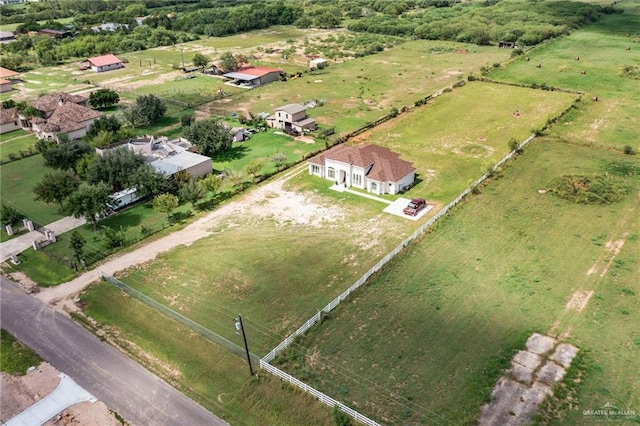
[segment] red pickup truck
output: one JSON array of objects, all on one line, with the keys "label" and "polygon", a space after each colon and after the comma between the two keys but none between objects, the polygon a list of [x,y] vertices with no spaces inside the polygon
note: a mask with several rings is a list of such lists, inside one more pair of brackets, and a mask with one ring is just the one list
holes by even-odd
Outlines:
[{"label": "red pickup truck", "polygon": [[410,203],[403,209],[403,213],[410,216],[415,216],[423,209],[427,206],[427,204],[425,200],[421,198],[415,198],[410,201]]}]

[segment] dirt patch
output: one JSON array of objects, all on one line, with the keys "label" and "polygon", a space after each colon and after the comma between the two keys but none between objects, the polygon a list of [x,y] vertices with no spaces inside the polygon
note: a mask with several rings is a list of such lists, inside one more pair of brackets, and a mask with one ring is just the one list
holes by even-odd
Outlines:
[{"label": "dirt patch", "polygon": [[11,279],[16,283],[24,290],[28,293],[31,293],[39,291],[37,284],[22,272],[16,271],[8,274]]},{"label": "dirt patch", "polygon": [[589,300],[594,293],[594,291],[585,290],[583,291],[578,291],[573,294],[567,303],[565,307],[566,310],[574,310],[578,312],[582,312],[582,311],[586,306]]},{"label": "dirt patch", "polygon": [[[0,408],[0,420],[3,424],[55,390],[60,382],[60,372],[48,363],[43,362],[35,369],[23,376],[10,375],[4,372],[0,373]],[[122,424],[108,408],[104,403],[99,401],[95,403],[85,402],[74,405],[68,408],[43,425],[47,426],[95,425],[100,426],[122,426]]]}]

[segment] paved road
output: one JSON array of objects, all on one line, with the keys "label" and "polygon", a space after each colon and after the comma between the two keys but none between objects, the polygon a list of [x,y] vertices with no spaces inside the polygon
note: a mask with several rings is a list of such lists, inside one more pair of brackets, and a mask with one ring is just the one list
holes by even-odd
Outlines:
[{"label": "paved road", "polygon": [[53,366],[66,374],[130,423],[140,426],[171,425],[197,426],[202,425],[225,425],[227,424],[161,380],[121,353],[102,342],[79,325],[19,289],[10,281],[0,276],[1,291],[0,304],[0,320],[1,326],[38,353]]}]

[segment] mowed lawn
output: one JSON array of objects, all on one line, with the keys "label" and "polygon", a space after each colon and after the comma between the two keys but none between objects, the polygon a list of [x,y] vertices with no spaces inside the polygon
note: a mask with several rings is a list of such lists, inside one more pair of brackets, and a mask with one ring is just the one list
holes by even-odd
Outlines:
[{"label": "mowed lawn", "polygon": [[[385,424],[474,424],[490,391],[515,350],[522,348],[527,337],[533,332],[567,335],[566,340],[577,345],[585,354],[587,367],[570,418],[579,424],[583,409],[596,409],[608,402],[628,410],[640,405],[638,386],[640,343],[638,302],[640,295],[640,281],[638,260],[640,160],[614,152],[593,150],[542,139],[536,142],[506,170],[501,178],[462,205],[369,284],[277,360],[286,371]],[[630,188],[626,199],[611,205],[578,205],[538,191],[548,189],[553,179],[566,174],[594,175],[613,171],[612,163],[628,162],[637,173],[633,176],[617,176]],[[595,294],[582,314],[564,307],[575,291],[593,290]],[[611,256],[611,243],[627,241],[605,274],[603,267]],[[598,267],[596,274],[588,274],[593,266]]]},{"label": "mowed lawn", "polygon": [[41,201],[36,201],[33,193],[33,189],[42,179],[47,170],[44,166],[44,161],[41,155],[36,155],[2,165],[2,170],[0,174],[0,191],[3,202],[17,209],[39,226],[43,226],[64,217],[58,212],[59,206],[45,203]]},{"label": "mowed lawn", "polygon": [[263,111],[272,112],[274,108],[290,103],[302,103],[313,99],[325,101],[323,106],[308,110],[308,114],[326,127],[335,127],[338,134],[351,131],[390,113],[392,108],[400,108],[413,105],[415,101],[423,98],[473,73],[478,74],[480,67],[507,60],[509,52],[503,49],[457,43],[422,41],[408,42],[374,55],[358,58],[339,64],[331,64],[327,69],[303,75],[300,79],[274,83],[237,95],[231,100],[216,101],[208,106],[213,114],[226,115],[232,112],[250,111],[256,114]]},{"label": "mowed lawn", "polygon": [[[640,151],[640,140],[636,137],[640,122],[640,59],[637,43],[640,39],[637,30],[640,26],[640,12],[633,13],[629,11],[623,14],[607,15],[595,24],[567,36],[559,38],[534,49],[528,53],[529,61],[522,57],[507,67],[493,71],[488,75],[492,79],[550,86],[585,92],[585,100],[579,109],[562,121],[562,125],[554,131],[574,143],[605,146],[622,150],[625,145],[631,146],[636,152]],[[624,73],[624,66],[635,67],[635,77]]]},{"label": "mowed lawn", "polygon": [[[428,105],[383,124],[355,138],[352,142],[379,144],[400,153],[403,159],[413,162],[420,182],[404,196],[409,197],[420,197],[446,204],[454,198],[500,159],[509,152],[509,140],[513,138],[520,142],[527,138],[534,130],[543,126],[548,118],[554,117],[569,106],[576,99],[576,95],[559,92],[550,92],[503,85],[472,82],[436,98]],[[514,116],[516,109],[521,115]]]}]

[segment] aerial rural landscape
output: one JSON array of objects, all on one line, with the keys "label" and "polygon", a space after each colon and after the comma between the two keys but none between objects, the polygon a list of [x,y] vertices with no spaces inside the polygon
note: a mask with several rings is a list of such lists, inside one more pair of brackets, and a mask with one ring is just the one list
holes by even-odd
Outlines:
[{"label": "aerial rural landscape", "polygon": [[[338,0],[140,0],[0,0],[0,229],[2,327],[0,420],[5,424],[99,425],[225,424],[238,425],[563,425],[640,423],[640,73],[640,2],[633,0]],[[50,402],[65,392],[70,402]]]}]

